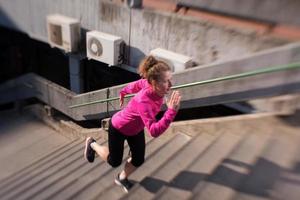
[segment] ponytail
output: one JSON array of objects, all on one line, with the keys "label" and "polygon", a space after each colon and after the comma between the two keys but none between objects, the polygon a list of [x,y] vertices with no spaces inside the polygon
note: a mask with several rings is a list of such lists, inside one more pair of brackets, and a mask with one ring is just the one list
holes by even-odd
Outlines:
[{"label": "ponytail", "polygon": [[157,60],[156,58],[150,55],[150,56],[145,57],[142,61],[139,66],[138,71],[141,77],[147,79],[150,84],[153,80],[158,81],[162,72],[166,71],[170,71],[171,69],[169,65],[162,61]]},{"label": "ponytail", "polygon": [[150,55],[150,56],[145,57],[141,62],[139,66],[139,67],[138,71],[141,77],[143,78],[147,78],[147,73],[149,70],[151,68],[158,62],[154,57]]}]

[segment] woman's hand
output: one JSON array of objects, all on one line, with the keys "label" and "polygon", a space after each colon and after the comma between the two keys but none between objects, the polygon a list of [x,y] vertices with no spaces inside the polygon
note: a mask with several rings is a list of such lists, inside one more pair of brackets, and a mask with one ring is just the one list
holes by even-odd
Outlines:
[{"label": "woman's hand", "polygon": [[120,107],[121,109],[124,103],[124,95],[120,95],[119,102]]},{"label": "woman's hand", "polygon": [[179,91],[173,91],[169,100],[168,102],[167,100],[167,107],[175,110],[178,111],[180,106],[181,95],[180,95]]}]

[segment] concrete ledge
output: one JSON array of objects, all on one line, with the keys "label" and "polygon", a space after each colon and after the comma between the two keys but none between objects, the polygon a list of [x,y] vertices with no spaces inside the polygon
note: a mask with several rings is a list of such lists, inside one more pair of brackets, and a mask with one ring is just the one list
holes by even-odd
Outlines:
[{"label": "concrete ledge", "polygon": [[257,110],[263,112],[275,112],[280,114],[278,115],[290,115],[294,114],[296,110],[300,107],[300,94],[291,94],[287,95],[283,95],[274,97],[259,99],[249,101],[250,104]]},{"label": "concrete ledge", "polygon": [[36,104],[31,106],[24,108],[27,112],[28,111],[36,117],[61,134],[68,138],[72,139],[85,138],[89,136],[91,136],[95,138],[99,138],[100,137],[104,139],[102,140],[107,140],[107,133],[104,129],[100,128],[94,128],[90,129],[84,128],[82,127],[70,120],[64,119],[61,117],[54,116],[54,112],[52,108],[46,105]]},{"label": "concrete ledge", "polygon": [[238,115],[226,117],[221,117],[205,119],[190,120],[186,121],[173,122],[170,127],[166,132],[165,134],[175,134],[179,132],[192,136],[203,133],[211,134],[227,129],[237,129],[241,127],[249,128],[253,127],[255,123],[262,120],[271,119],[279,115],[281,113],[271,112],[269,113],[259,113],[242,115]]},{"label": "concrete ledge", "polygon": [[[277,112],[271,112],[259,113],[221,117],[212,118],[206,119],[201,119],[173,122],[164,134],[165,135],[171,135],[180,133],[185,134],[192,137],[203,133],[210,134],[214,134],[218,132],[233,132],[237,133],[236,129],[237,130],[241,130],[241,133],[245,131],[250,130],[255,131],[256,127],[263,123],[267,121],[270,123],[275,122],[277,117],[283,115],[282,111]],[[96,138],[100,137],[102,141],[106,141],[108,138],[107,130],[108,126],[108,120],[111,118],[107,118],[102,121],[102,128],[94,128],[90,129],[84,128],[73,122],[65,119],[60,119],[49,114],[49,108],[46,106],[36,105],[24,108],[34,114],[35,116],[43,121],[48,125],[66,137],[72,139],[85,138],[91,136]],[[145,128],[146,138],[151,136]],[[54,112],[52,111],[50,113]]]},{"label": "concrete ledge", "polygon": [[179,0],[178,5],[195,8],[205,11],[226,15],[239,17],[249,19],[256,21],[262,21],[266,23],[275,24],[281,23],[286,24],[291,24],[299,27],[299,14],[298,10],[300,5],[299,1],[291,0],[282,1],[278,0],[254,0],[250,1],[244,0],[241,1],[231,0],[215,1],[197,0]]}]

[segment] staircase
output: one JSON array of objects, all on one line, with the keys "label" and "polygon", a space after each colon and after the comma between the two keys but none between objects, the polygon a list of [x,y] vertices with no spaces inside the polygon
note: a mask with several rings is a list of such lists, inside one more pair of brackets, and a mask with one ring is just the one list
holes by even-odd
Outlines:
[{"label": "staircase", "polygon": [[[157,139],[146,136],[146,159],[144,164],[134,172],[130,178],[135,184],[129,194],[125,194],[114,182],[115,177],[122,167],[114,169],[96,157],[94,164],[89,163],[83,158],[84,140],[80,139],[73,140],[60,146],[41,157],[24,168],[5,178],[0,181],[0,200],[17,199],[67,199],[190,199],[296,199],[300,196],[299,187],[300,173],[299,169],[300,119],[298,112],[294,116],[280,118],[270,114],[256,114],[207,120],[196,120],[184,122],[174,122],[167,132]],[[103,136],[96,139],[101,144],[108,145]],[[124,153],[124,160],[127,159],[128,147],[126,145]]]}]

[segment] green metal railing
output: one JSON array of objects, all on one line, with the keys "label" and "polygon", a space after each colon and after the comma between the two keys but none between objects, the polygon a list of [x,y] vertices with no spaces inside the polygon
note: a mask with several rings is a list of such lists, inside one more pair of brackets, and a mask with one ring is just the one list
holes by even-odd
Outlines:
[{"label": "green metal railing", "polygon": [[[291,63],[286,65],[282,65],[273,67],[264,68],[247,72],[217,78],[201,81],[189,83],[171,87],[171,89],[178,89],[195,86],[198,85],[203,85],[211,83],[224,81],[253,76],[261,74],[263,74],[281,71],[288,70],[299,69],[300,67],[300,62],[296,63]],[[118,97],[113,97],[111,98],[103,99],[74,105],[68,107],[70,108],[74,108],[95,104],[108,102],[112,101],[117,100],[120,98]],[[134,94],[130,94],[132,95],[127,95],[125,96],[126,98],[134,96]]]}]

